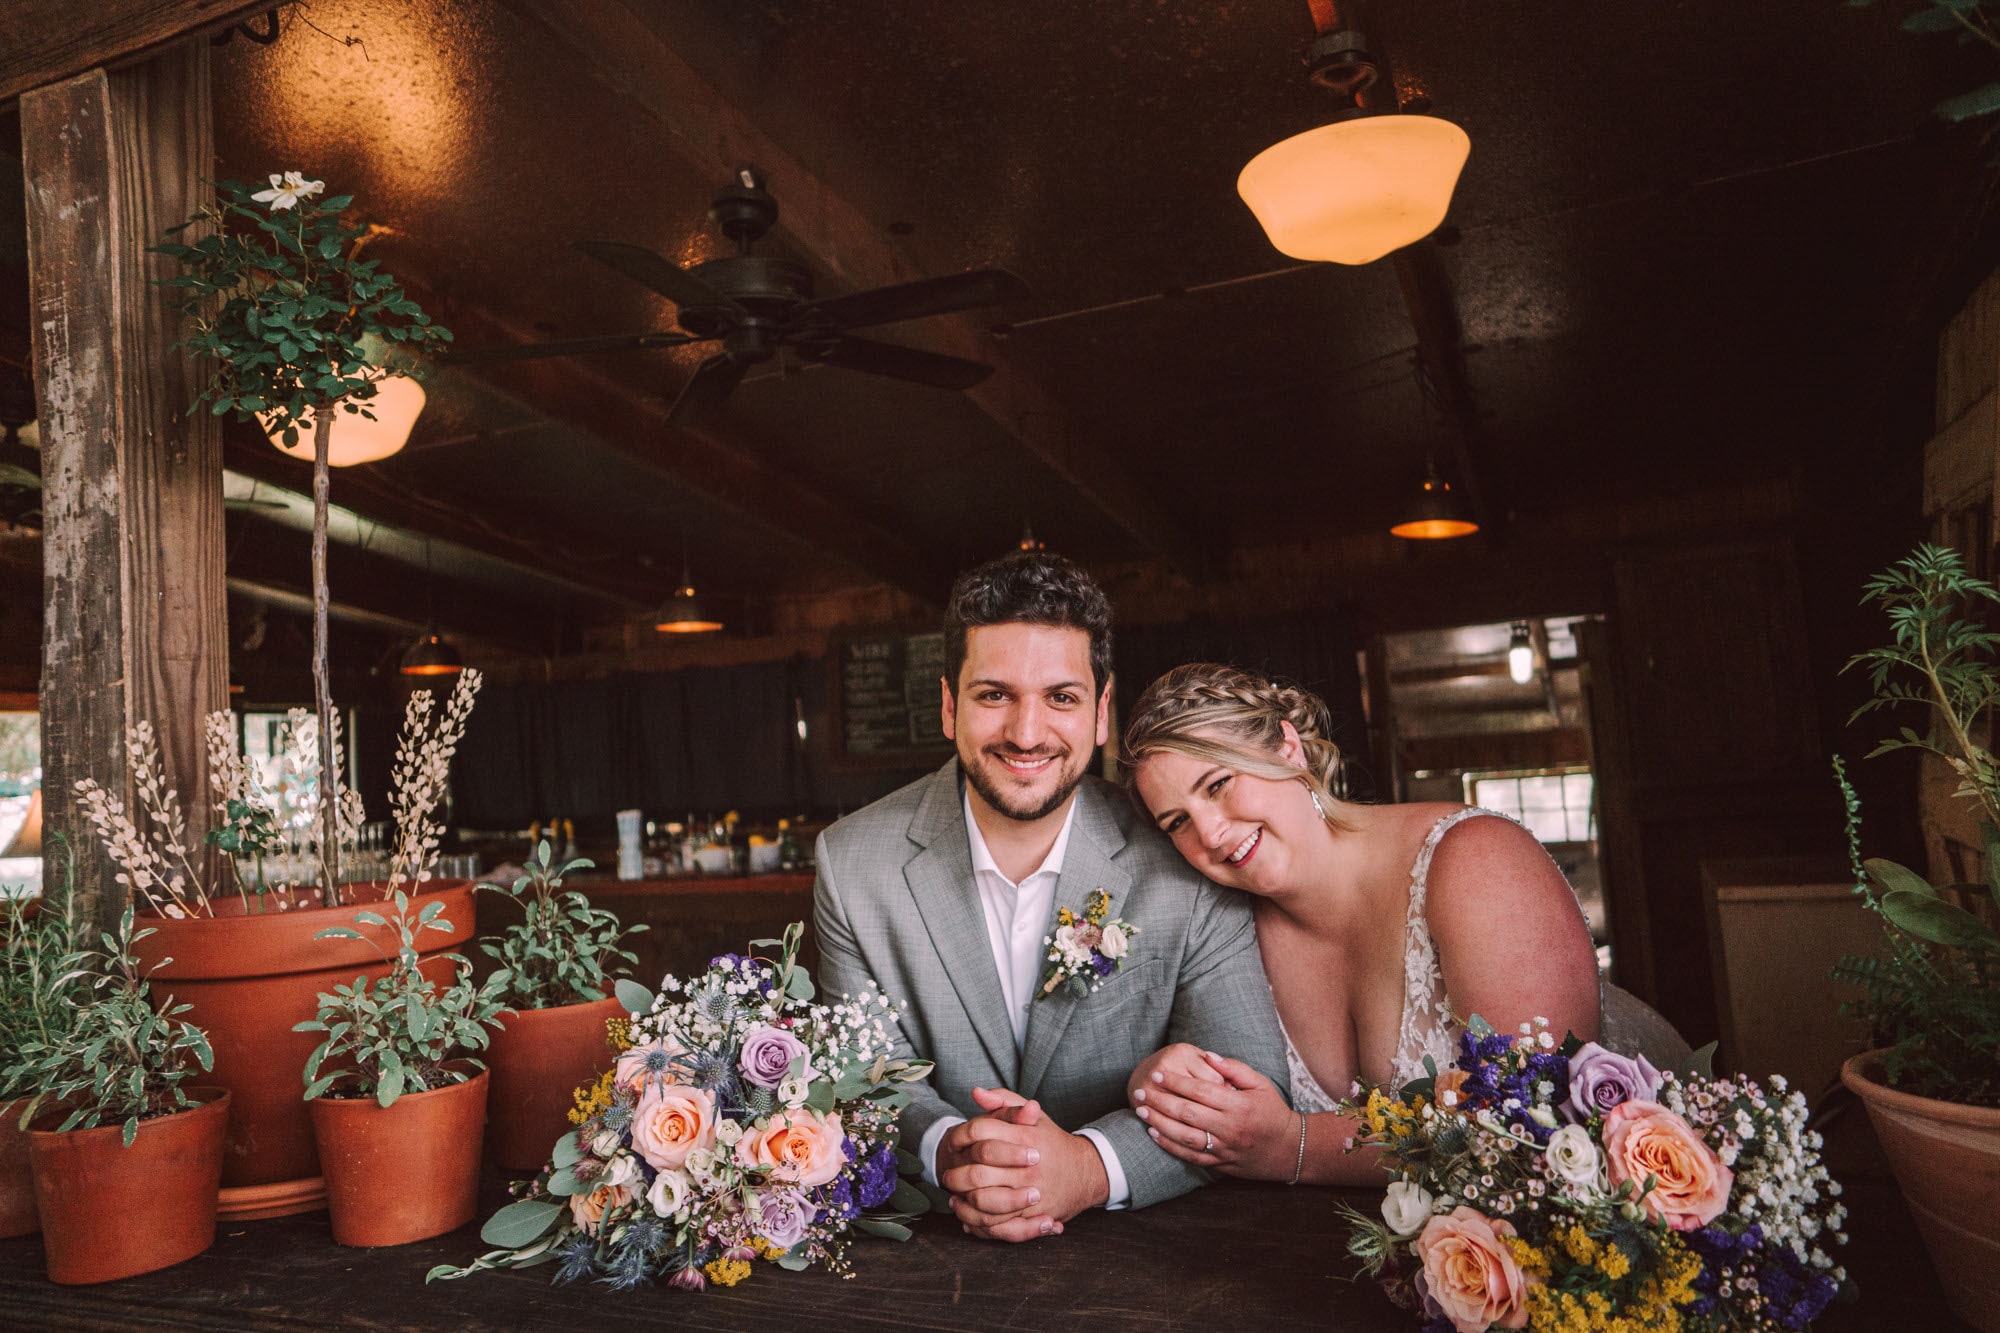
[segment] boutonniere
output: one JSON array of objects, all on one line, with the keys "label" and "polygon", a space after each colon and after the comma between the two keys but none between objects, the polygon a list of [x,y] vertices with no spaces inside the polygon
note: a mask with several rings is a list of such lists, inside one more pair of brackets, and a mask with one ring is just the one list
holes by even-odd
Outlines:
[{"label": "boutonniere", "polygon": [[1106,920],[1111,900],[1100,888],[1089,895],[1081,918],[1066,906],[1058,910],[1056,931],[1045,939],[1050,967],[1036,998],[1044,998],[1065,987],[1078,998],[1098,988],[1104,978],[1121,969],[1132,939],[1140,930],[1121,919]]}]

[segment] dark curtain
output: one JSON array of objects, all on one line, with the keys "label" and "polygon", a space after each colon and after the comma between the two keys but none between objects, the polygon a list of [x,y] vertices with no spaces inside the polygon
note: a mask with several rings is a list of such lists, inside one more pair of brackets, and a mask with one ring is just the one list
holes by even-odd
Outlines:
[{"label": "dark curtain", "polygon": [[1121,718],[1128,718],[1143,688],[1173,666],[1202,661],[1225,663],[1301,686],[1319,695],[1327,704],[1333,720],[1333,739],[1345,757],[1351,797],[1371,800],[1374,788],[1358,655],[1361,644],[1351,607],[1239,619],[1198,616],[1176,624],[1120,626],[1115,642],[1116,694]]}]

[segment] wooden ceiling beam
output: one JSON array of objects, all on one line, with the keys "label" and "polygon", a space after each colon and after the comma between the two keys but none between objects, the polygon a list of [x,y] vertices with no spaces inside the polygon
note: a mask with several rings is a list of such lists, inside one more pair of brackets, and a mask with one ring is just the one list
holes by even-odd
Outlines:
[{"label": "wooden ceiling beam", "polygon": [[[668,427],[666,403],[647,400],[607,373],[576,358],[547,358],[465,367],[455,372],[479,375],[501,393],[553,419],[585,431],[603,445],[679,489],[695,493],[843,561],[870,576],[935,605],[943,603],[955,571],[955,561],[874,524],[795,477],[748,456],[708,430]],[[452,303],[407,278],[403,288],[469,347],[534,340],[487,312]]]},{"label": "wooden ceiling beam", "polygon": [[[635,612],[649,608],[666,596],[657,578],[627,577],[607,568],[563,558],[541,547],[519,542],[432,504],[422,503],[369,466],[339,469],[333,477],[333,502],[370,521],[430,536],[518,570],[542,584],[561,584],[620,611]],[[229,470],[294,494],[309,493],[310,470],[277,452],[252,428],[232,424],[225,426],[225,457]]]},{"label": "wooden ceiling beam", "polygon": [[[782,204],[778,227],[823,266],[859,290],[929,277],[840,191],[768,136],[748,113],[726,100],[623,0],[505,0],[510,6],[537,18],[675,136],[695,169],[719,186],[747,163],[767,173]],[[964,395],[1006,433],[1147,552],[1185,574],[1200,575],[1205,565],[1190,524],[1097,443],[1072,428],[1068,412],[1053,394],[1003,354],[976,313],[927,318],[908,326],[926,349],[994,365],[996,373]]]},{"label": "wooden ceiling beam", "polygon": [[0,102],[97,67],[127,64],[186,35],[228,29],[275,7],[270,0],[97,0],[82,5],[73,0],[6,0],[5,28],[0,30]]}]

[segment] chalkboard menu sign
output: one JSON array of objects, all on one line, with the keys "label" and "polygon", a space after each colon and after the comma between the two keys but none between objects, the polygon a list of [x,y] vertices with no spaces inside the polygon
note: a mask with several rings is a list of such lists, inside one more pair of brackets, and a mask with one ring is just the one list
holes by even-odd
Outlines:
[{"label": "chalkboard menu sign", "polygon": [[942,633],[849,639],[839,647],[837,689],[843,750],[851,758],[930,759],[951,747],[941,728],[939,682],[945,664]]}]

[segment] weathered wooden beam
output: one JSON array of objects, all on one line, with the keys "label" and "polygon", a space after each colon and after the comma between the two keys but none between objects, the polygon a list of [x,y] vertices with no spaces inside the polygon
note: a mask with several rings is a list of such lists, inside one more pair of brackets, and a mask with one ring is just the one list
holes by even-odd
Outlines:
[{"label": "weathered wooden beam", "polygon": [[[579,359],[551,358],[466,367],[467,372],[489,377],[497,390],[535,410],[587,432],[603,444],[680,489],[694,492],[847,562],[871,576],[933,604],[943,602],[956,568],[952,557],[920,548],[900,535],[876,525],[797,478],[749,456],[706,430],[668,427],[666,405],[645,400],[608,373]],[[493,315],[448,302],[406,278],[404,290],[451,327],[458,341],[470,347],[529,341]]]},{"label": "weathered wooden beam", "polygon": [[101,66],[113,66],[136,60],[190,34],[216,31],[276,7],[268,0],[120,0],[8,0],[0,9],[0,102]]},{"label": "weathered wooden beam", "polygon": [[[927,275],[841,192],[766,134],[751,116],[728,101],[673,49],[654,25],[668,20],[620,0],[506,0],[511,6],[538,18],[600,70],[606,79],[674,134],[694,168],[719,186],[747,163],[766,172],[782,205],[778,226],[819,263],[859,289],[915,280]],[[1010,362],[976,313],[928,318],[907,327],[926,349],[993,364],[997,373],[964,394],[994,422],[1146,551],[1189,575],[1204,571],[1194,528],[1091,438],[1073,429],[1066,408],[1023,368]]]},{"label": "weathered wooden beam", "polygon": [[[190,846],[199,847],[208,809],[202,715],[226,704],[227,672],[220,436],[212,416],[186,413],[203,373],[177,350],[181,317],[157,279],[168,275],[167,260],[145,252],[165,230],[193,213],[213,163],[208,43],[195,38],[117,72],[97,70],[21,97],[35,363],[44,483],[44,642],[41,701],[46,820],[75,848],[75,892],[102,923],[113,924],[127,897],[70,794],[75,780],[91,776],[116,794],[127,790],[123,741],[128,722],[148,718],[157,730],[166,778],[181,793]],[[52,856],[45,871],[45,893],[61,891],[62,863]]]}]

